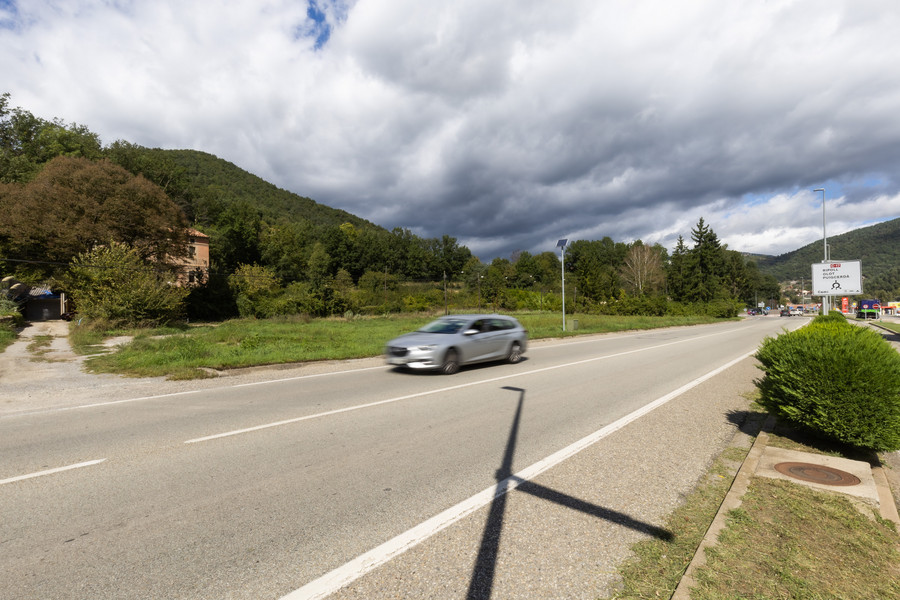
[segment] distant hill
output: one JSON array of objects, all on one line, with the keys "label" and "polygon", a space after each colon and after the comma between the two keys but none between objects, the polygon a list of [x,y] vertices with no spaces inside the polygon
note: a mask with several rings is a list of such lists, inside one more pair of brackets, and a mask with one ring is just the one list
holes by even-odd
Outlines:
[{"label": "distant hill", "polygon": [[159,150],[185,169],[184,173],[189,179],[194,190],[216,189],[228,200],[244,200],[259,208],[265,217],[275,218],[281,216],[291,219],[301,217],[317,225],[340,225],[348,222],[358,227],[378,227],[372,223],[343,210],[332,208],[313,200],[282,189],[252,174],[225,160],[204,152],[192,150]]},{"label": "distant hill", "polygon": [[[890,275],[900,271],[900,218],[862,228],[828,238],[829,252],[830,258],[837,260],[860,260],[864,279],[864,290],[868,281],[879,281]],[[822,240],[819,240],[796,250],[777,256],[747,255],[758,264],[761,273],[771,275],[780,281],[797,280],[811,277],[811,264],[822,262],[823,254]]]}]

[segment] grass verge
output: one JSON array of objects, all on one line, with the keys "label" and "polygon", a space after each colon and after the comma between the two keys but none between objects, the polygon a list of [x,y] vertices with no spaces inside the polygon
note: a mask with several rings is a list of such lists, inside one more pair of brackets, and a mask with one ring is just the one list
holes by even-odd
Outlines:
[{"label": "grass verge", "polygon": [[[227,369],[263,365],[359,358],[380,355],[387,340],[420,327],[435,317],[429,315],[341,319],[308,319],[293,317],[263,320],[237,319],[218,324],[194,326],[177,329],[132,331],[133,341],[116,352],[91,356],[84,363],[91,372],[112,372],[137,377],[166,376],[172,379],[185,379],[209,376],[208,369]],[[578,330],[561,332],[561,315],[549,313],[525,313],[515,315],[528,330],[532,339],[710,323],[718,320],[704,317],[617,317],[590,315],[569,316],[569,327],[574,327],[574,320],[578,319]],[[105,331],[101,327],[75,326],[71,335],[73,347],[82,354],[95,354],[104,337],[127,332]]]},{"label": "grass verge", "polygon": [[[846,497],[837,493],[820,492],[792,482],[753,477],[740,507],[727,515],[727,522],[715,545],[706,551],[707,563],[695,572],[696,587],[689,592],[691,600],[773,600],[790,599],[819,600],[862,600],[900,598],[900,536],[891,522],[881,519],[873,507],[862,511]],[[731,447],[720,456],[704,481],[668,519],[665,527],[674,533],[672,540],[648,540],[633,547],[635,557],[620,568],[623,589],[613,597],[619,600],[647,600],[671,597],[731,485],[737,469],[732,468],[733,460],[742,460],[747,451]],[[825,442],[780,424],[769,436],[768,445],[807,452],[827,454],[858,460],[875,460],[873,456],[845,446]],[[756,405],[751,414],[755,420],[766,416]]]},{"label": "grass verge", "polygon": [[[678,508],[668,518],[664,527],[673,534],[670,540],[651,539],[640,542],[632,548],[634,556],[620,567],[619,574],[622,578],[621,589],[612,597],[617,600],[656,600],[670,598],[674,592],[729,490],[740,467],[750,448],[734,446],[726,449],[717,459],[705,477]],[[754,411],[748,414],[745,428],[751,431],[759,429],[766,414]]]},{"label": "grass verge", "polygon": [[17,333],[14,328],[10,327],[0,324],[0,352],[4,351],[5,349],[15,341],[17,337]]},{"label": "grass verge", "polygon": [[706,551],[707,563],[694,574],[698,585],[690,591],[692,600],[780,599],[784,598],[860,600],[900,598],[900,558],[898,533],[884,521],[865,515],[844,496],[837,493],[819,492],[791,482],[764,478],[753,478],[740,507],[728,513],[726,527],[713,547]]},{"label": "grass verge", "polygon": [[877,323],[877,325],[885,329],[887,329],[896,333],[900,333],[900,323],[889,321],[882,320]]}]

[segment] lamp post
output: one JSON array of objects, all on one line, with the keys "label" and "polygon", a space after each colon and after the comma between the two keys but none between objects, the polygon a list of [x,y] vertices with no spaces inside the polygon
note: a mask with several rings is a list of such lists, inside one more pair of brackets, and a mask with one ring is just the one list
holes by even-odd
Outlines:
[{"label": "lamp post", "polygon": [[561,249],[561,271],[562,293],[562,331],[566,332],[565,309],[565,268],[564,264],[565,258],[565,250],[567,243],[567,239],[562,239],[557,242],[557,247]]},{"label": "lamp post", "polygon": [[[828,253],[826,229],[825,197],[825,188],[819,188],[812,190],[815,192],[822,192],[823,222],[823,263],[828,262]],[[822,296],[822,303],[823,307],[822,314],[826,315],[830,312],[829,300],[829,296]]]}]

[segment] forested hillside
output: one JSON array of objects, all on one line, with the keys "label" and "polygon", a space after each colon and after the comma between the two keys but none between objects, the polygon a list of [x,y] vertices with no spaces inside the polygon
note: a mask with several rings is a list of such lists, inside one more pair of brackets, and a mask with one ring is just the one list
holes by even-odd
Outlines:
[{"label": "forested hillside", "polygon": [[350,213],[318,203],[313,200],[279,188],[227,161],[208,153],[194,150],[173,150],[151,149],[119,141],[106,150],[111,159],[133,172],[142,174],[169,189],[169,193],[180,197],[182,206],[196,226],[211,225],[226,207],[234,204],[249,203],[259,210],[266,222],[273,222],[283,218],[290,220],[304,220],[318,226],[337,226],[348,222],[359,228],[377,226]]},{"label": "forested hillside", "polygon": [[[864,290],[866,294],[886,300],[895,300],[900,294],[900,218],[863,228],[828,238],[829,256],[832,260],[860,260],[864,279]],[[781,282],[811,277],[811,265],[823,261],[823,241],[817,241],[791,252],[775,257],[753,257],[762,273],[769,274]]]}]

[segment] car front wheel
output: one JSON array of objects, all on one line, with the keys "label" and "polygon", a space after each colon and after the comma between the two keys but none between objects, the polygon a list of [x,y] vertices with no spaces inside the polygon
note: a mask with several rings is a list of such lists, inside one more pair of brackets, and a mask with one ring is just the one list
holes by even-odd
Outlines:
[{"label": "car front wheel", "polygon": [[441,372],[446,375],[451,375],[457,373],[460,369],[458,354],[454,349],[449,349],[444,357],[444,360],[441,366]]},{"label": "car front wheel", "polygon": [[517,342],[513,342],[510,347],[509,352],[507,356],[507,362],[513,364],[518,363],[521,359],[522,353],[521,349],[521,345]]}]

